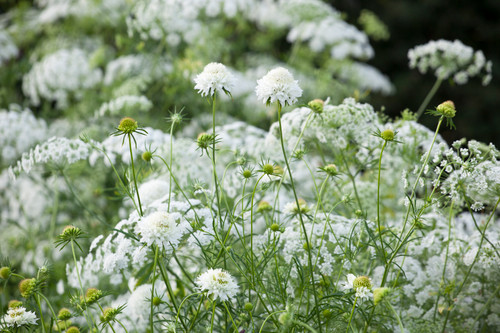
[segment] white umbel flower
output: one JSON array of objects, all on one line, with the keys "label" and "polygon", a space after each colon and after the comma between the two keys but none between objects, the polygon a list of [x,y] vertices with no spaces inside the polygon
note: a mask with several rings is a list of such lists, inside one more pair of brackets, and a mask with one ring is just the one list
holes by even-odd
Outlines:
[{"label": "white umbel flower", "polygon": [[278,67],[268,72],[264,77],[257,81],[256,94],[258,99],[267,105],[277,101],[281,106],[296,104],[298,98],[302,95],[302,89],[298,86],[298,81],[294,79],[291,73],[286,69],[282,67]]},{"label": "white umbel flower", "polygon": [[21,307],[12,308],[7,311],[7,314],[4,315],[4,320],[8,328],[9,327],[20,327],[26,325],[36,325],[37,318],[35,313],[31,311],[26,311],[25,307],[19,306]]},{"label": "white umbel flower", "polygon": [[196,284],[200,291],[206,291],[208,295],[212,295],[214,299],[218,298],[222,301],[228,300],[236,295],[238,291],[238,286],[236,282],[232,276],[227,272],[221,269],[209,269],[208,271],[200,275],[196,280]]},{"label": "white umbel flower", "polygon": [[234,77],[224,64],[218,63],[213,62],[206,65],[202,73],[198,74],[194,80],[196,84],[194,88],[203,96],[212,96],[216,93],[224,93],[229,94],[234,87],[235,83],[233,82],[235,81]]},{"label": "white umbel flower", "polygon": [[180,214],[172,214],[162,211],[157,211],[147,216],[141,221],[137,225],[135,229],[136,234],[137,232],[141,237],[140,241],[145,243],[150,246],[154,243],[159,246],[163,246],[165,250],[170,251],[172,247],[177,247],[181,238],[186,233],[186,228],[185,223],[176,223],[176,215]]}]

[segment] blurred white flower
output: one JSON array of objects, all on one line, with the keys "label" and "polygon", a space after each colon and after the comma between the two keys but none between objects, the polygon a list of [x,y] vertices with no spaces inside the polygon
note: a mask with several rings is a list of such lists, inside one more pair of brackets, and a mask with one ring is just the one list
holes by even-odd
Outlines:
[{"label": "blurred white flower", "polygon": [[228,69],[222,64],[213,62],[206,65],[202,73],[198,74],[194,80],[196,84],[194,88],[203,96],[211,96],[217,93],[221,94],[222,93],[230,94],[235,84],[234,80],[235,81],[234,77]]},{"label": "blurred white flower", "polygon": [[268,72],[264,77],[257,81],[257,86],[255,90],[258,98],[260,100],[264,103],[269,104],[273,103],[277,101],[282,106],[295,104],[298,98],[302,95],[302,89],[298,86],[298,81],[294,79],[291,73],[286,69],[282,67],[278,67]]},{"label": "blurred white flower", "polygon": [[8,328],[9,327],[20,327],[26,325],[36,325],[37,318],[35,313],[31,311],[26,311],[25,307],[19,306],[21,307],[12,308],[7,311],[7,314],[4,315],[4,320]]},{"label": "blurred white flower", "polygon": [[236,295],[239,289],[237,284],[233,277],[227,272],[221,269],[209,269],[208,271],[200,275],[196,280],[196,284],[200,291],[206,291],[210,295],[212,295],[214,299],[218,298],[222,301],[228,300]]}]

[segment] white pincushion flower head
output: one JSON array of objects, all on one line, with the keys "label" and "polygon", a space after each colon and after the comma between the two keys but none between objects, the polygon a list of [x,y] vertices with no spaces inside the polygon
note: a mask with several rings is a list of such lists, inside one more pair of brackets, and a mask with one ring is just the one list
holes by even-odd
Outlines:
[{"label": "white pincushion flower head", "polygon": [[238,292],[238,286],[234,278],[227,272],[221,269],[217,268],[218,269],[209,269],[204,273],[199,276],[196,280],[196,284],[200,291],[207,292],[207,294],[212,296],[214,300],[218,298],[222,301],[226,301],[235,296]]},{"label": "white pincushion flower head", "polygon": [[282,67],[278,67],[271,70],[263,77],[257,81],[256,94],[259,100],[268,105],[277,101],[282,106],[291,105],[297,102],[297,100],[302,94],[302,90],[299,86],[297,80],[294,80],[293,75],[286,69]]},{"label": "white pincushion flower head", "polygon": [[177,223],[175,219],[180,218],[179,214],[172,214],[162,211],[157,211],[145,217],[143,220],[139,221],[135,229],[136,233],[140,234],[141,238],[140,241],[145,243],[150,246],[154,243],[159,246],[163,246],[168,251],[172,250],[171,246],[175,248],[178,245],[181,238],[185,233],[187,229],[186,228],[185,223]]},{"label": "white pincushion flower head", "polygon": [[372,294],[371,295],[371,290],[373,286],[372,282],[370,278],[366,276],[360,276],[356,277],[356,276],[352,274],[347,274],[347,281],[343,284],[342,289],[347,290],[354,289],[356,292],[355,296],[361,300],[370,298]]},{"label": "white pincushion flower head", "polygon": [[7,327],[21,327],[27,325],[36,325],[37,318],[35,313],[31,311],[26,311],[25,307],[19,306],[18,307],[10,308],[4,316],[4,321]]},{"label": "white pincushion flower head", "polygon": [[226,67],[226,66],[220,63],[212,62],[205,66],[204,70],[199,74],[198,74],[194,80],[196,84],[194,88],[203,96],[207,96],[211,97],[217,93],[224,93],[229,95],[235,84],[235,78],[231,73]]}]

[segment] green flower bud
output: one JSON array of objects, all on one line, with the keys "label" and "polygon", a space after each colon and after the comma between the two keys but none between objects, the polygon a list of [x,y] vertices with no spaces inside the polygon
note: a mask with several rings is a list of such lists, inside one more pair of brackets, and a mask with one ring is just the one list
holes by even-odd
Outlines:
[{"label": "green flower bud", "polygon": [[274,232],[278,232],[280,230],[280,226],[276,223],[273,223],[270,227],[270,229]]},{"label": "green flower bud", "polygon": [[259,202],[257,208],[257,212],[269,211],[272,210],[272,206],[269,203],[269,202],[263,200]]},{"label": "green flower bud", "polygon": [[436,111],[443,115],[447,118],[452,118],[455,116],[456,112],[455,106],[453,102],[451,100],[447,100],[449,101],[446,101],[437,106]]},{"label": "green flower bud", "polygon": [[264,174],[271,175],[274,173],[274,166],[271,164],[267,163],[262,166],[262,170]]},{"label": "green flower bud", "polygon": [[244,307],[246,311],[251,312],[253,309],[253,304],[249,302],[245,303]]},{"label": "green flower bud", "polygon": [[36,279],[34,278],[29,278],[31,279],[26,279],[22,280],[19,284],[19,290],[21,294],[21,296],[25,298],[29,298],[34,293],[36,286]]},{"label": "green flower bud", "polygon": [[325,172],[330,176],[336,176],[338,173],[338,169],[336,165],[334,164],[329,164],[320,169],[322,169]]},{"label": "green flower bud", "polygon": [[62,320],[63,321],[70,319],[72,316],[72,315],[69,309],[65,308],[62,308],[58,313],[58,319]]},{"label": "green flower bud", "polygon": [[129,117],[124,117],[120,122],[118,128],[118,130],[126,134],[130,134],[137,130],[138,128],[138,123],[133,118]]},{"label": "green flower bud", "polygon": [[204,133],[200,133],[197,138],[197,143],[198,147],[202,149],[206,149],[209,147],[212,142],[213,138],[211,134],[206,133],[202,132]]},{"label": "green flower bud", "polygon": [[381,301],[382,301],[384,297],[388,295],[390,291],[390,288],[384,287],[380,288],[375,288],[373,291],[373,296],[374,304],[376,305]]},{"label": "green flower bud", "polygon": [[391,129],[386,129],[380,133],[380,136],[386,141],[393,141],[394,139],[395,134],[393,130]]},{"label": "green flower bud", "polygon": [[162,302],[160,298],[158,297],[154,297],[152,301],[154,306],[159,306]]},{"label": "green flower bud", "polygon": [[95,288],[90,288],[86,290],[85,301],[87,304],[88,305],[92,304],[98,301],[103,295],[102,291]]},{"label": "green flower bud", "polygon": [[243,170],[242,174],[245,179],[247,179],[251,177],[252,177],[252,171],[248,169],[244,169],[246,170]]},{"label": "green flower bud", "polygon": [[11,270],[10,267],[5,266],[0,268],[0,278],[5,280],[9,278],[11,274]]},{"label": "green flower bud", "polygon": [[9,309],[13,309],[21,306],[24,304],[20,301],[16,300],[11,300],[10,302],[9,300],[8,307]]},{"label": "green flower bud", "polygon": [[308,104],[309,108],[314,112],[318,114],[320,114],[323,112],[324,102],[323,100],[319,99],[315,99],[308,102]]},{"label": "green flower bud", "polygon": [[141,155],[142,159],[146,162],[150,162],[153,156],[152,152],[148,151],[146,151]]},{"label": "green flower bud", "polygon": [[[102,317],[102,321],[107,322],[113,321],[119,313],[120,312],[119,309],[109,307],[104,309]],[[153,305],[154,303],[154,298],[153,300]],[[155,298],[157,298],[156,296]]]},{"label": "green flower bud", "polygon": [[78,329],[76,326],[72,326],[70,327],[66,330],[66,333],[80,333],[79,327]]}]

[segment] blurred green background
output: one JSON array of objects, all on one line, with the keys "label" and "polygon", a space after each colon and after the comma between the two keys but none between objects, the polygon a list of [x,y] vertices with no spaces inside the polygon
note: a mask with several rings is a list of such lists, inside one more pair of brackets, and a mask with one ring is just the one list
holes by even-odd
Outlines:
[{"label": "blurred green background", "polygon": [[[482,50],[488,60],[493,61],[493,78],[489,86],[483,87],[479,78],[472,78],[467,84],[459,86],[444,82],[431,102],[429,107],[438,105],[442,101],[450,99],[456,103],[457,115],[455,119],[456,130],[443,129],[441,133],[449,143],[463,137],[474,139],[500,146],[500,112],[499,108],[500,88],[500,0],[481,0],[477,1],[461,0],[448,1],[442,0],[334,0],[331,4],[340,11],[346,13],[348,22],[355,24],[362,9],[371,10],[386,24],[390,32],[390,38],[385,41],[371,41],[376,56],[368,62],[388,76],[396,87],[396,93],[391,96],[372,96],[370,101],[376,107],[385,106],[387,114],[394,117],[407,107],[415,112],[436,80],[432,74],[421,75],[416,69],[411,71],[408,67],[407,50],[415,46],[436,39],[459,40],[476,50]],[[435,118],[425,114],[420,121],[431,128],[435,128]]]}]

